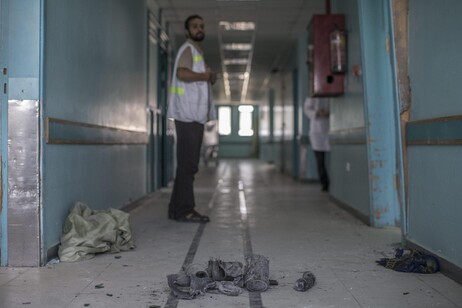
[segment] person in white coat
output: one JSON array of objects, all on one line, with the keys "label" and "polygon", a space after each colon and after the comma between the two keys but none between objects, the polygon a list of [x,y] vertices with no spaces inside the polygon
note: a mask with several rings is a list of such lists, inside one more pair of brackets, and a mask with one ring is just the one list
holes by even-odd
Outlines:
[{"label": "person in white coat", "polygon": [[309,132],[309,139],[316,158],[318,174],[322,187],[322,191],[329,191],[329,178],[327,173],[325,160],[326,158],[326,152],[330,152],[330,147],[328,135],[329,131],[330,102],[329,98],[307,97],[304,104],[304,114],[310,119]]}]

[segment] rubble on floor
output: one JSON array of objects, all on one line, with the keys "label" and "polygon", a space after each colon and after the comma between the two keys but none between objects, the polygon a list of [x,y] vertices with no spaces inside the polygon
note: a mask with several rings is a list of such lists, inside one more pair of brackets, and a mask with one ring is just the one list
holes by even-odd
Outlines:
[{"label": "rubble on floor", "polygon": [[313,287],[315,283],[316,279],[313,273],[309,271],[305,271],[307,272],[304,272],[302,278],[298,279],[297,280],[294,285],[294,289],[297,291],[302,292],[304,292]]},{"label": "rubble on floor", "polygon": [[172,274],[167,276],[169,286],[174,295],[180,299],[192,299],[199,295],[203,295],[207,292],[217,293],[216,292],[230,296],[238,296],[244,287],[248,290],[262,292],[267,290],[270,284],[269,273],[269,261],[265,256],[253,254],[246,257],[246,265],[240,262],[236,261],[227,262],[219,259],[209,260],[207,268],[203,268],[196,264],[192,264],[183,269],[183,271],[177,274]]},{"label": "rubble on floor", "polygon": [[431,273],[435,273],[439,271],[440,267],[438,260],[436,257],[422,253],[415,249],[409,249],[397,248],[395,251],[395,258],[383,258],[376,261],[377,264],[396,271],[401,272],[424,273],[422,274]]},{"label": "rubble on floor", "polygon": [[[167,275],[168,284],[173,295],[179,299],[190,300],[207,293],[218,293],[230,296],[237,296],[241,294],[244,288],[251,292],[262,292],[267,291],[270,285],[278,285],[277,281],[270,278],[269,265],[269,261],[267,257],[256,254],[246,256],[246,265],[237,261],[233,261],[229,262],[218,259],[209,259],[207,268],[204,268],[197,264],[192,264],[183,269],[180,273]],[[306,271],[300,281],[297,291],[306,291],[314,285],[315,278],[312,272]]]}]

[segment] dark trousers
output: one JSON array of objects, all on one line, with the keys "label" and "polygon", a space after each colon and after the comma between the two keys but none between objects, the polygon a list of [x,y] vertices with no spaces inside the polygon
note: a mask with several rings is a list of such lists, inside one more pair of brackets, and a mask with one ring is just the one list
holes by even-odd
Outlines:
[{"label": "dark trousers", "polygon": [[196,122],[188,123],[175,120],[175,124],[177,139],[177,166],[173,189],[169,206],[169,216],[176,218],[189,214],[195,208],[195,201],[193,188],[194,176],[198,171],[198,167],[200,158],[200,153],[203,136],[204,125]]},{"label": "dark trousers", "polygon": [[318,174],[322,187],[323,190],[327,191],[329,188],[329,179],[326,168],[325,163],[325,153],[327,152],[321,151],[314,151],[315,156],[316,158]]}]

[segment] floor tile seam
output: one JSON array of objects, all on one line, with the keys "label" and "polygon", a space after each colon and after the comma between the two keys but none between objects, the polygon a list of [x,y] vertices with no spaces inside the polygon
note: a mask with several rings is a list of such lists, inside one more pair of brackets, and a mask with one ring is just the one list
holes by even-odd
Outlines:
[{"label": "floor tile seam", "polygon": [[138,200],[136,200],[131,203],[126,205],[127,206],[122,207],[122,209],[126,208],[125,209],[128,213],[133,214],[145,209],[147,205],[151,205],[153,201],[158,200],[162,200],[163,195],[164,193],[163,188],[159,188],[158,190],[147,194],[142,197]]},{"label": "floor tile seam", "polygon": [[99,272],[97,276],[96,276],[78,292],[75,295],[68,303],[65,307],[65,308],[70,307],[71,304],[81,295],[85,294],[85,290],[99,278],[112,264],[112,262],[109,262],[104,268],[104,269]]},{"label": "floor tile seam", "polygon": [[[206,226],[206,223],[200,223],[198,227],[195,235],[190,245],[186,256],[180,270],[184,269],[188,266],[193,263],[196,254]],[[207,206],[207,210],[206,210],[205,214],[209,215],[214,210],[215,206],[215,201],[217,197],[222,182],[218,181],[213,194]],[[176,308],[180,300],[174,296],[172,291],[171,291],[165,304],[164,308]],[[226,168],[221,172],[223,173],[228,169]]]},{"label": "floor tile seam", "polygon": [[422,277],[418,276],[416,278],[435,292],[439,294],[439,295],[447,300],[456,307],[462,307],[451,299],[446,295],[441,292],[426,281],[427,280],[422,279]]},{"label": "floor tile seam", "polygon": [[[250,232],[250,226],[248,222],[247,210],[245,193],[245,186],[244,181],[238,179],[238,188],[239,188],[237,192],[239,196],[238,197],[239,202],[238,202],[241,214],[241,229],[243,240],[244,258],[249,255],[253,255],[253,250]],[[261,292],[249,292],[249,304],[250,308],[264,308],[263,304]]]},{"label": "floor tile seam", "polygon": [[[23,272],[18,274],[13,278],[9,280],[5,283],[0,285],[0,288],[6,286],[20,277],[24,275],[31,270],[29,269],[27,269]],[[6,268],[6,270],[8,270],[11,268]]]},{"label": "floor tile seam", "polygon": [[[242,232],[242,222],[240,212],[236,205],[238,202],[238,196],[236,193],[238,190],[233,187],[226,187],[220,186],[217,190],[217,195],[215,199],[215,204],[213,208],[214,212],[226,213],[224,218],[221,216],[215,217],[211,215],[211,220],[214,222],[218,221],[225,219],[229,219],[227,222],[231,229],[226,229],[222,230],[218,228],[212,228],[216,225],[212,225],[206,230],[210,230],[215,233],[211,236],[216,236],[217,233],[229,234],[231,232],[234,237],[234,235],[241,236]],[[226,199],[225,202],[220,199],[224,194]],[[222,191],[223,187],[229,190],[224,193]],[[220,227],[227,225],[226,223],[222,223]],[[209,233],[204,232],[208,237]],[[232,215],[228,215],[228,213],[232,213]]]},{"label": "floor tile seam", "polygon": [[[341,283],[344,289],[345,290],[347,291],[359,306],[360,307],[362,308],[363,306],[356,297],[345,284],[342,280],[337,274],[336,272],[331,269],[331,267],[327,268],[333,273],[333,275],[336,279],[338,281]],[[322,258],[323,260],[324,262],[324,258]]]}]

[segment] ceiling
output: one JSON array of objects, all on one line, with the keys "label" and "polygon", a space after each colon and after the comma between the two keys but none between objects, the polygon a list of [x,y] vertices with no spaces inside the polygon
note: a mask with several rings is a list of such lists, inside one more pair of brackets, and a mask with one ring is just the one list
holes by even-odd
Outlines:
[{"label": "ceiling", "polygon": [[205,24],[205,31],[206,37],[202,44],[207,65],[217,72],[219,77],[217,83],[213,86],[214,98],[217,103],[228,104],[257,103],[262,100],[267,86],[276,73],[283,71],[292,63],[293,47],[298,38],[304,33],[313,14],[321,14],[325,12],[326,0],[156,0],[162,12],[163,21],[168,23],[170,38],[175,49],[185,40],[184,20],[190,15],[197,14],[203,17]]}]

